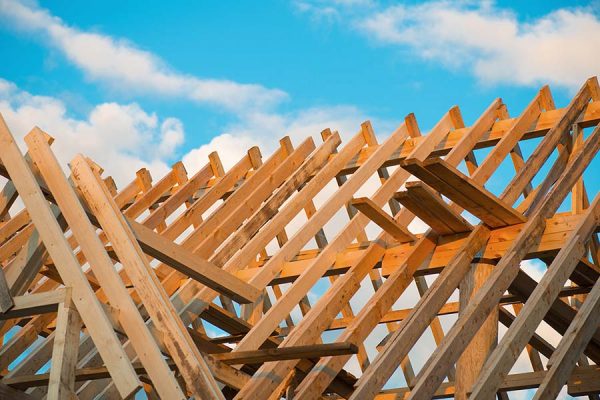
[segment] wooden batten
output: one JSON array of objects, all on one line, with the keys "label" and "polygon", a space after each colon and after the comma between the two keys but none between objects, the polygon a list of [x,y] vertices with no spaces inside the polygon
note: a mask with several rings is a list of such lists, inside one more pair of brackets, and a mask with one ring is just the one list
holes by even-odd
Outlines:
[{"label": "wooden batten", "polygon": [[[311,136],[295,143],[285,135],[270,155],[253,146],[228,169],[216,149],[191,170],[178,161],[161,176],[145,167],[131,173],[129,182],[119,187],[111,177],[128,171],[112,171],[84,155],[75,155],[67,170],[51,148],[54,139],[36,126],[23,138],[28,150],[23,154],[1,115],[0,121],[0,305],[0,399],[131,399],[143,390],[150,399],[303,399],[326,398],[367,399],[507,399],[513,390],[536,389],[535,399],[555,398],[565,387],[569,394],[594,398],[600,393],[600,195],[590,182],[600,146],[600,89],[596,78],[588,79],[565,107],[556,106],[548,86],[541,87],[519,114],[509,115],[509,106],[497,97],[470,126],[456,105],[445,112],[429,132],[421,131],[415,115],[409,113],[387,137],[366,120],[348,140],[325,126],[318,144]],[[530,371],[510,373],[522,353]],[[528,260],[539,260],[540,267],[533,276]],[[550,325],[558,339],[550,338],[540,324]],[[534,147],[528,139],[541,138]],[[400,373],[407,384],[396,382]]]}]

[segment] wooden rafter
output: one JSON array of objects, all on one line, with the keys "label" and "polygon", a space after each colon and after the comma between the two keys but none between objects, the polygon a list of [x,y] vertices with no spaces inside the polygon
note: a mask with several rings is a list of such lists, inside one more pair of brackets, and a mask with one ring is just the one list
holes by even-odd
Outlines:
[{"label": "wooden rafter", "polygon": [[[510,391],[536,387],[538,399],[555,397],[564,386],[570,394],[592,396],[600,392],[600,335],[598,313],[600,306],[600,195],[585,191],[593,186],[583,180],[600,147],[600,100],[597,79],[589,78],[567,107],[557,108],[547,85],[540,89],[518,117],[509,117],[507,105],[496,98],[470,127],[465,124],[458,107],[452,107],[427,134],[422,133],[412,113],[381,144],[368,120],[344,143],[341,134],[326,128],[318,145],[311,136],[295,146],[287,136],[268,157],[255,146],[227,170],[214,151],[193,174],[179,161],[162,177],[154,177],[143,167],[121,187],[94,161],[81,155],[71,161],[69,178],[51,149],[53,139],[37,127],[24,137],[28,152],[22,153],[4,120],[0,118],[0,173],[3,177],[0,199],[0,397],[64,399],[126,398],[144,390],[148,398],[312,399],[327,396],[352,399],[510,398]],[[522,262],[538,258],[545,267],[537,281]],[[523,351],[531,364],[529,372],[509,373]],[[548,340],[542,320],[561,337],[556,349]],[[48,363],[49,372],[37,373]],[[337,331],[334,341],[326,332]]]}]

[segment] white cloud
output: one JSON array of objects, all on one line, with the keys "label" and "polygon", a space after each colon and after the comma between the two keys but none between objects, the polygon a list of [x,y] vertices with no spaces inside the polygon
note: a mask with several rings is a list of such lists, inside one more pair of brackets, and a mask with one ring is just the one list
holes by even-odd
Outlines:
[{"label": "white cloud", "polygon": [[129,104],[105,103],[96,105],[85,119],[77,119],[69,116],[64,104],[56,98],[44,96],[37,96],[21,90],[9,81],[0,79],[0,111],[23,151],[26,150],[22,138],[36,125],[57,139],[52,147],[62,165],[66,166],[76,153],[82,153],[90,157],[105,169],[107,174],[113,176],[118,184],[123,185],[133,179],[135,171],[146,165],[157,179],[169,170],[166,160],[173,155],[176,148],[181,142],[184,134],[181,122],[174,118],[167,118],[161,122],[155,114],[146,112],[136,103]]},{"label": "white cloud", "polygon": [[176,118],[166,118],[161,125],[161,140],[158,147],[158,155],[164,157],[168,157],[172,156],[177,148],[183,143],[185,138],[183,124]]},{"label": "white cloud", "polygon": [[[171,117],[160,119],[156,114],[145,111],[137,103],[119,104],[112,102],[95,105],[84,118],[71,117],[63,101],[53,97],[34,95],[20,89],[13,83],[0,78],[0,111],[24,151],[22,138],[36,125],[56,138],[53,149],[64,167],[78,152],[89,156],[105,169],[107,175],[112,175],[120,186],[133,179],[136,169],[148,167],[156,180],[169,170],[168,163],[176,154],[185,139],[184,128],[180,120]],[[212,138],[209,143],[188,151],[182,158],[189,173],[193,173],[208,162],[208,154],[217,150],[226,169],[228,169],[244,156],[250,147],[260,145],[264,160],[278,147],[278,140],[288,134],[295,146],[312,134],[317,145],[322,142],[318,134],[326,127],[339,131],[346,140],[360,130],[360,123],[365,119],[360,110],[349,106],[339,106],[308,109],[286,114],[252,112],[224,129],[223,133]],[[379,122],[379,132],[387,135],[390,130],[387,123]]]},{"label": "white cloud", "polygon": [[257,84],[243,84],[227,80],[201,78],[176,72],[172,70],[160,59],[156,55],[138,48],[124,40],[97,33],[85,32],[69,26],[57,17],[53,16],[46,10],[14,0],[0,0],[0,20],[23,31],[37,34],[46,40],[55,48],[62,52],[68,60],[83,71],[89,79],[105,83],[113,88],[130,92],[157,94],[183,98],[197,102],[220,106],[238,112],[248,109],[258,109],[272,106],[287,98],[287,93],[277,89],[269,89]]},{"label": "white cloud", "polygon": [[302,13],[308,13],[317,20],[324,19],[331,20],[340,18],[342,16],[343,12],[349,9],[357,7],[370,7],[375,5],[374,0],[294,0],[292,3],[296,10]]},{"label": "white cloud", "polygon": [[439,63],[451,69],[468,69],[484,84],[506,83],[529,86],[550,83],[570,89],[578,88],[587,77],[600,74],[600,54],[592,49],[600,48],[600,21],[590,10],[583,8],[562,8],[527,22],[522,22],[512,10],[501,8],[490,2],[469,2],[432,1],[421,4],[368,7],[337,7],[333,4],[311,3],[312,8],[305,7],[305,11],[314,13],[316,9],[328,7],[345,14],[344,25],[353,27],[367,36],[376,43],[396,46],[427,61]]},{"label": "white cloud", "polygon": [[[213,138],[210,142],[191,151],[183,157],[184,164],[194,170],[200,167],[212,151],[217,151],[226,169],[234,165],[246,152],[252,146],[259,145],[264,159],[279,146],[278,140],[285,136],[290,136],[293,144],[297,145],[309,136],[313,136],[317,145],[321,143],[320,132],[326,128],[338,130],[344,142],[350,138],[360,130],[360,124],[366,119],[364,113],[352,106],[325,106],[317,108],[310,108],[288,113],[251,112],[246,114],[240,120],[225,127],[222,134]],[[386,122],[379,122],[375,125],[375,129],[386,136],[391,132],[390,125]]]}]

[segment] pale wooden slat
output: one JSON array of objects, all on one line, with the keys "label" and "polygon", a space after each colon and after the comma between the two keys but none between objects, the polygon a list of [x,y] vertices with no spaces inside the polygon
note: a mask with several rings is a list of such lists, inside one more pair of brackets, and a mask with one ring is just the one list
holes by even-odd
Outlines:
[{"label": "pale wooden slat", "polygon": [[180,319],[176,317],[175,311],[152,269],[143,255],[133,233],[129,228],[123,216],[119,211],[106,189],[83,158],[78,156],[72,162],[73,179],[88,204],[95,214],[112,244],[143,302],[154,322],[164,332],[164,342],[185,380],[188,387],[195,395],[216,399],[223,398],[215,380],[202,356],[193,343]]},{"label": "pale wooden slat", "polygon": [[20,152],[2,117],[0,115],[0,143],[3,149],[0,156],[5,167],[8,171],[38,231],[64,282],[73,288],[73,298],[85,324],[94,340],[122,396],[127,397],[140,387],[140,383],[127,357],[124,353],[108,319],[99,303],[72,252],[50,208],[29,167]]}]

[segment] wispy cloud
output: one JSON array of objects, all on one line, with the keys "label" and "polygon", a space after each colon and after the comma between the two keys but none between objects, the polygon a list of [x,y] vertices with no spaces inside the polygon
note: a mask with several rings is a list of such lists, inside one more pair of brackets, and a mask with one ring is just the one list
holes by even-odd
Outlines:
[{"label": "wispy cloud", "polygon": [[[185,164],[197,169],[206,158],[211,151],[218,150],[224,165],[230,167],[243,156],[249,147],[259,144],[262,150],[266,154],[276,149],[278,145],[277,140],[285,136],[290,136],[293,143],[297,144],[309,136],[313,136],[318,144],[320,140],[317,135],[325,128],[339,131],[345,141],[360,130],[360,125],[366,118],[364,113],[356,107],[350,106],[322,106],[317,108],[309,108],[286,113],[268,113],[262,112],[248,113],[241,119],[224,127],[223,134],[214,137],[210,142],[191,151],[185,155],[183,160]],[[381,129],[381,133],[387,135],[391,125],[384,121],[378,121],[375,127]]]},{"label": "wispy cloud", "polygon": [[132,179],[136,170],[146,165],[156,176],[160,176],[168,170],[168,163],[185,136],[182,122],[172,117],[161,119],[155,114],[145,111],[137,103],[125,104],[110,102],[95,105],[84,118],[71,118],[64,103],[57,98],[32,94],[20,89],[13,83],[0,78],[0,112],[6,120],[10,129],[23,147],[22,139],[36,124],[58,140],[52,146],[64,167],[76,153],[85,153],[106,169],[108,174],[112,174],[118,184],[124,184]]},{"label": "wispy cloud", "polygon": [[[183,153],[183,160],[191,173],[206,163],[209,153],[217,149],[225,166],[230,167],[245,154],[249,147],[260,144],[265,157],[278,146],[276,140],[288,134],[296,144],[310,135],[316,136],[325,128],[335,129],[347,137],[358,131],[361,122],[366,119],[362,111],[353,106],[339,105],[280,112],[275,106],[289,96],[281,90],[223,80],[205,79],[175,72],[153,53],[140,49],[128,41],[101,34],[77,29],[33,3],[15,0],[0,0],[0,20],[23,32],[39,36],[44,42],[63,53],[66,59],[79,68],[93,81],[136,94],[165,95],[228,109],[236,116],[222,127],[209,142],[197,148],[182,150],[185,139],[183,123],[174,117],[159,119],[156,114],[143,110],[137,103],[123,104],[109,102],[91,106],[91,112],[82,118],[73,118],[64,103],[57,98],[27,93],[10,82],[0,79],[0,110],[20,138],[36,124],[58,138],[54,146],[65,164],[77,151],[89,155],[110,173],[116,173],[121,182],[131,178],[132,171],[143,166],[148,166],[159,175],[167,170],[167,161]],[[386,123],[378,123],[385,135],[391,127]],[[338,5],[347,2],[353,3],[358,0],[338,0]]]},{"label": "wispy cloud", "polygon": [[138,48],[127,41],[99,33],[83,31],[68,25],[59,18],[50,14],[47,10],[15,0],[0,0],[0,21],[22,31],[37,34],[53,47],[63,53],[65,57],[91,80],[101,82],[113,88],[133,92],[189,99],[195,102],[219,106],[235,112],[242,112],[248,109],[261,109],[271,107],[286,99],[287,95],[283,90],[269,89],[257,84],[243,84],[228,80],[209,79],[176,72],[153,53]]},{"label": "wispy cloud", "polygon": [[343,26],[349,26],[361,33],[377,44],[395,46],[411,55],[433,63],[438,63],[450,69],[463,69],[469,71],[483,84],[494,84],[505,83],[530,86],[548,83],[572,89],[577,88],[585,78],[600,73],[600,53],[594,50],[600,48],[600,19],[588,8],[561,8],[537,18],[523,22],[513,10],[499,7],[492,1],[479,2],[465,1],[433,1],[412,5],[375,6],[371,4],[349,7],[321,1],[312,3],[304,8],[306,12],[317,13],[319,9],[329,8],[343,14]]},{"label": "wispy cloud", "polygon": [[[96,161],[121,184],[132,179],[135,171],[142,167],[148,167],[157,178],[169,169],[168,163],[181,153],[185,135],[184,125],[179,119],[172,117],[161,118],[154,113],[146,110],[136,103],[123,104],[109,102],[93,105],[89,113],[82,117],[73,117],[64,102],[58,98],[33,94],[21,89],[12,82],[0,78],[0,111],[16,138],[22,143],[22,137],[36,125],[56,138],[53,148],[65,167],[76,153],[83,153]],[[250,147],[259,145],[265,157],[277,148],[279,138],[289,135],[295,145],[309,136],[315,136],[326,127],[337,130],[347,138],[358,132],[361,122],[366,118],[360,110],[351,106],[334,106],[306,109],[289,113],[249,112],[235,122],[226,126],[206,144],[185,151],[181,158],[191,174],[207,163],[210,152],[217,151],[227,169],[244,156]],[[386,134],[390,126],[384,121],[376,125]]]}]

